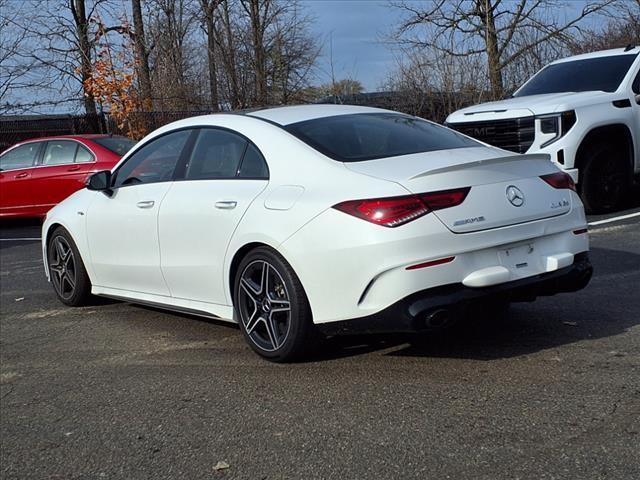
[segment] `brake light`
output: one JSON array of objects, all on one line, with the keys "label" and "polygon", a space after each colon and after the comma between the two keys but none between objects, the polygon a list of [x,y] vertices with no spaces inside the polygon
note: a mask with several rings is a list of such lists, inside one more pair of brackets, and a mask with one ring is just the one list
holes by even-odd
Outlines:
[{"label": "brake light", "polygon": [[393,197],[377,199],[355,200],[343,202],[333,207],[343,212],[373,223],[389,227],[395,227],[404,224],[422,216],[430,211],[420,199],[414,196],[406,196],[404,197]]},{"label": "brake light", "polygon": [[345,201],[332,207],[348,214],[379,225],[393,228],[407,223],[435,210],[452,207],[462,203],[469,192],[470,188],[457,189],[416,195]]},{"label": "brake light", "polygon": [[420,199],[432,210],[436,210],[453,207],[459,205],[464,201],[470,190],[470,186],[466,188],[463,188],[443,191],[427,193],[419,195]]},{"label": "brake light", "polygon": [[576,187],[574,182],[571,176],[565,172],[557,172],[555,173],[541,176],[540,178],[553,187],[557,189],[568,189],[576,191]]}]

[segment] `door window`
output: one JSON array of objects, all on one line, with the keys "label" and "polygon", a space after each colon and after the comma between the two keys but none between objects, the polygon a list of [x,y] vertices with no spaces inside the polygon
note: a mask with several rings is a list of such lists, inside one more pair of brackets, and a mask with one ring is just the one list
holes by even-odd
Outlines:
[{"label": "door window", "polygon": [[226,179],[235,177],[247,143],[246,139],[225,130],[215,129],[202,129],[196,141],[191,157],[187,166],[185,178],[189,180],[206,179]]},{"label": "door window", "polygon": [[65,140],[48,141],[42,163],[45,165],[54,165],[69,164],[74,162],[76,151],[78,145],[76,142]]},{"label": "door window", "polygon": [[0,169],[5,170],[9,170],[27,168],[33,166],[38,151],[41,145],[41,142],[33,142],[15,148],[7,152],[0,157]]},{"label": "door window", "polygon": [[172,180],[174,171],[187,140],[192,131],[188,130],[176,131],[154,139],[147,143],[139,149],[117,170],[113,188],[142,183],[152,183]]}]

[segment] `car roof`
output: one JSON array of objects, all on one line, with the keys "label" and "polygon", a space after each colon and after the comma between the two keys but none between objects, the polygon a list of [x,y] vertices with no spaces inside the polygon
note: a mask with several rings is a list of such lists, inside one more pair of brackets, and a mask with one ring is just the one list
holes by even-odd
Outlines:
[{"label": "car roof", "polygon": [[300,122],[319,118],[342,115],[366,113],[379,113],[383,112],[394,113],[399,113],[393,111],[370,107],[347,105],[321,104],[313,104],[310,105],[284,106],[253,111],[245,113],[246,115],[259,118],[284,126]]},{"label": "car roof", "polygon": [[561,59],[551,63],[551,65],[556,64],[572,61],[599,58],[622,55],[638,55],[640,52],[640,46],[628,48],[619,48],[588,53],[573,56]]},{"label": "car roof", "polygon": [[23,143],[37,141],[43,141],[59,139],[84,140],[90,140],[100,138],[105,138],[113,135],[107,134],[71,134],[69,135],[59,135],[38,137],[27,139],[18,143]]}]

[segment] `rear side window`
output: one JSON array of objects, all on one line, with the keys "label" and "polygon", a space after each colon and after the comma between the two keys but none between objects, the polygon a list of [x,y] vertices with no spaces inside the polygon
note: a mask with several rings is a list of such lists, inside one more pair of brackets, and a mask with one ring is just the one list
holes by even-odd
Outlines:
[{"label": "rear side window", "polygon": [[118,155],[122,156],[130,150],[136,143],[135,141],[125,137],[119,136],[113,136],[109,137],[103,137],[93,138],[92,141],[97,144]]},{"label": "rear side window", "polygon": [[182,130],[163,135],[148,142],[130,156],[122,166],[117,170],[115,180],[113,184],[114,188],[143,183],[152,183],[172,180],[174,171],[187,140],[193,130]]},{"label": "rear side window", "polygon": [[45,165],[56,165],[73,163],[75,158],[76,150],[78,145],[76,142],[64,140],[48,141],[47,144],[42,162]]},{"label": "rear side window", "polygon": [[33,142],[15,148],[3,154],[0,158],[0,169],[7,170],[26,168],[33,166],[37,153],[40,148],[41,144],[40,142]]},{"label": "rear side window", "polygon": [[93,156],[89,150],[81,145],[78,145],[78,146],[75,158],[75,162],[78,163],[83,163],[92,162],[93,160]]},{"label": "rear side window", "polygon": [[333,159],[344,162],[352,162],[441,150],[481,146],[480,144],[444,127],[406,115],[390,113],[366,113],[334,116],[315,119],[288,125],[285,129],[317,150]]},{"label": "rear side window", "polygon": [[268,169],[265,161],[263,157],[256,147],[252,144],[248,144],[237,176],[243,178],[267,179],[269,175]]},{"label": "rear side window", "polygon": [[187,166],[185,178],[189,180],[210,179],[226,179],[235,177],[248,142],[242,137],[222,129],[202,129],[195,143],[191,157]]}]

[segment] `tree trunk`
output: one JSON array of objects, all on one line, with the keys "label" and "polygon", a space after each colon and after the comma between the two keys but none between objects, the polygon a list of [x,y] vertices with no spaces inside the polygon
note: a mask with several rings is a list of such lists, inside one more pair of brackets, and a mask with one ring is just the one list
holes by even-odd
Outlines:
[{"label": "tree trunk", "polygon": [[203,12],[204,12],[207,35],[208,57],[209,81],[211,101],[211,107],[214,112],[219,111],[219,102],[215,52],[215,34],[214,15],[218,4],[218,0],[214,0],[210,5],[207,0],[202,0]]},{"label": "tree trunk", "polygon": [[[263,19],[261,15],[260,0],[250,0],[249,10],[250,16],[254,54],[254,60],[255,64],[254,68],[255,80],[256,104],[262,106],[266,104],[266,99],[267,95],[266,88],[266,60],[263,31],[264,33]],[[269,0],[261,0],[265,2],[265,18],[267,15],[267,11],[269,7]]]},{"label": "tree trunk", "polygon": [[141,9],[141,0],[132,0],[132,6],[134,29],[134,43],[137,60],[136,67],[142,102],[143,109],[150,112],[153,108],[152,91],[150,76],[149,60],[148,62],[149,53],[146,44],[143,19]]},{"label": "tree trunk", "polygon": [[493,99],[501,99],[504,94],[504,88],[501,63],[493,7],[490,0],[482,0],[484,5],[480,8],[484,9],[482,18],[485,28],[485,40],[488,63],[489,75]]},{"label": "tree trunk", "polygon": [[223,10],[224,16],[225,30],[227,41],[227,51],[225,56],[226,60],[226,68],[229,78],[231,86],[231,108],[236,109],[244,106],[240,100],[239,95],[238,79],[237,79],[235,55],[235,46],[233,38],[233,31],[231,23],[228,0],[224,0],[224,6]]},{"label": "tree trunk", "polygon": [[74,18],[78,43],[78,53],[80,61],[80,69],[81,79],[83,83],[84,101],[85,110],[87,114],[97,116],[97,111],[95,98],[85,88],[85,81],[92,76],[92,60],[91,43],[88,36],[88,25],[84,0],[71,0],[70,5]]}]

